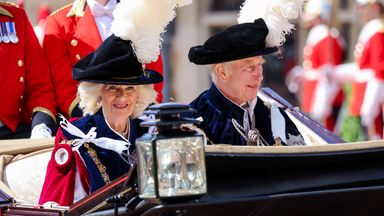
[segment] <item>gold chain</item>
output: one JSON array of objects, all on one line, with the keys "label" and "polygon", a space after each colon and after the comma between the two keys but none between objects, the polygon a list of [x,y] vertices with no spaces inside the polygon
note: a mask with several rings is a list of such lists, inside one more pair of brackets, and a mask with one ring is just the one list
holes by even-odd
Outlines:
[{"label": "gold chain", "polygon": [[106,171],[106,167],[102,164],[97,155],[96,151],[92,148],[91,147],[88,143],[84,143],[84,145],[86,148],[89,154],[92,158],[99,171],[102,176],[103,179],[106,184],[109,184],[111,182],[109,176]]},{"label": "gold chain", "polygon": [[283,146],[282,141],[280,137],[276,137],[278,138],[275,138],[275,144],[272,146]]}]

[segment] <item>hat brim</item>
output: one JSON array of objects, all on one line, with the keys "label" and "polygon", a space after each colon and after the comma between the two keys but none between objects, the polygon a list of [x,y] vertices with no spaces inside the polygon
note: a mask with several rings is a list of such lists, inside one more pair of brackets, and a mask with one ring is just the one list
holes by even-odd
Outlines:
[{"label": "hat brim", "polygon": [[[135,85],[152,84],[159,83],[163,81],[163,76],[159,72],[152,70],[146,69],[142,70],[141,64],[138,66],[141,68],[135,67],[137,68],[133,70],[137,70],[143,71],[135,75],[129,76],[117,77],[116,74],[125,74],[127,65],[121,65],[120,63],[125,61],[129,55],[129,54],[124,55],[117,58],[112,59],[102,64],[96,65],[89,65],[95,53],[91,53],[80,60],[72,70],[72,79],[82,82],[81,81],[96,83],[105,84],[128,85]],[[109,73],[112,71],[119,71],[119,73]]]},{"label": "hat brim", "polygon": [[127,77],[122,78],[114,77],[116,78],[111,78],[105,79],[107,78],[102,78],[98,79],[97,77],[78,79],[78,81],[84,81],[94,83],[106,84],[119,85],[137,85],[152,84],[159,83],[163,81],[163,78],[161,74],[153,70],[144,69],[145,73],[138,77],[126,78]]},{"label": "hat brim", "polygon": [[208,54],[204,55],[196,53],[197,56],[191,58],[191,55],[190,57],[190,61],[198,65],[216,64],[221,63],[233,61],[247,58],[257,56],[265,55],[273,53],[279,50],[275,47],[265,47],[264,49],[255,51],[253,52],[241,54],[236,54],[230,55],[232,54],[226,55],[221,55],[216,57],[212,54]]}]

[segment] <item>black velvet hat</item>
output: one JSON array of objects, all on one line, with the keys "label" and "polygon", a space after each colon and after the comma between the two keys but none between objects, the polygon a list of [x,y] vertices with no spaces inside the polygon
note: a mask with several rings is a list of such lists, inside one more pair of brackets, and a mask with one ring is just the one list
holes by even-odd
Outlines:
[{"label": "black velvet hat", "polygon": [[143,69],[142,63],[139,62],[131,45],[131,41],[123,40],[115,35],[111,35],[93,52],[82,59],[73,67],[72,75],[74,80],[84,81],[96,83],[111,84],[133,85],[159,83],[163,80],[162,75],[155,71],[151,70]]},{"label": "black velvet hat", "polygon": [[189,60],[194,63],[199,65],[220,63],[256,56],[269,54],[278,50],[275,46],[270,48],[265,46],[265,40],[269,31],[264,20],[260,18],[251,23],[245,23],[234,25],[212,36],[202,45],[190,48],[189,53]]}]

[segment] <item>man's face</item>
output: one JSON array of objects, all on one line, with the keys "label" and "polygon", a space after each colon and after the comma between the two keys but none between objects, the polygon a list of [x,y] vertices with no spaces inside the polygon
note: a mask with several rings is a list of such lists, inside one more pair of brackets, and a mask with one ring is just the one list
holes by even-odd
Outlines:
[{"label": "man's face", "polygon": [[227,80],[225,80],[225,88],[226,90],[222,92],[230,99],[239,105],[245,102],[253,99],[257,97],[257,93],[263,79],[263,70],[262,66],[264,62],[263,56],[257,56],[244,59],[238,60],[228,63],[228,67],[225,67],[225,70],[229,70],[233,71],[229,73]]}]

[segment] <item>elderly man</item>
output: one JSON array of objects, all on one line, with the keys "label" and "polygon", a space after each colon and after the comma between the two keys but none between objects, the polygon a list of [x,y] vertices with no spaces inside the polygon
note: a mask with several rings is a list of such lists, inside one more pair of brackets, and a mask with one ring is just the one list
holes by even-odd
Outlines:
[{"label": "elderly man", "polygon": [[275,105],[271,104],[266,105],[257,95],[263,79],[263,67],[264,60],[263,55],[272,53],[278,50],[274,47],[266,47],[266,38],[269,31],[265,21],[260,18],[252,22],[248,22],[232,26],[218,33],[210,38],[201,46],[191,47],[189,54],[189,58],[191,62],[200,65],[212,64],[212,70],[211,74],[213,83],[210,88],[199,96],[189,105],[198,111],[194,117],[202,117],[203,120],[199,127],[204,130],[210,142],[216,144],[221,143],[237,145],[304,145],[304,140],[300,133],[294,124],[284,112]]}]

